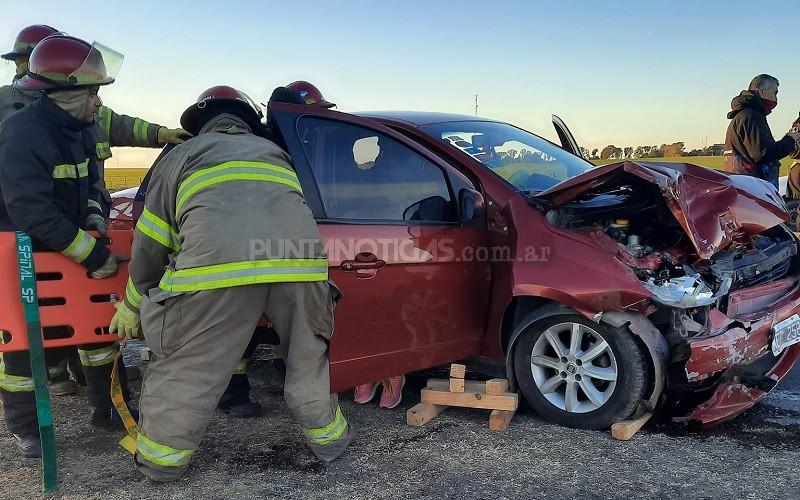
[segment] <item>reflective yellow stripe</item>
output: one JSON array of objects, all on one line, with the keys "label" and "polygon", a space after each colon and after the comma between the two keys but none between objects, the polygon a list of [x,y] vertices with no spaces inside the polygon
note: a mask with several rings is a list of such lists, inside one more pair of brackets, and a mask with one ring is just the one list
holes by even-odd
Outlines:
[{"label": "reflective yellow stripe", "polygon": [[88,159],[78,165],[70,164],[66,164],[58,165],[53,168],[52,177],[55,179],[71,179],[87,177],[88,175]]},{"label": "reflective yellow stripe", "polygon": [[102,143],[109,147],[111,139],[110,136],[110,131],[112,123],[112,111],[105,106],[101,106],[98,112],[98,120],[99,124],[105,135],[104,135]]},{"label": "reflective yellow stripe", "polygon": [[137,308],[140,306],[142,296],[136,289],[131,277],[129,277],[126,286],[125,298],[130,302],[130,304]]},{"label": "reflective yellow stripe", "polygon": [[12,375],[6,373],[4,361],[1,352],[0,354],[0,388],[8,392],[30,392],[34,391],[34,383],[32,378],[28,377]]},{"label": "reflective yellow stripe", "polygon": [[105,142],[109,141],[109,136],[111,121],[111,110],[105,106],[101,106],[98,111],[97,118],[97,122],[105,134],[104,141],[100,142]]},{"label": "reflective yellow stripe", "polygon": [[200,170],[194,173],[181,183],[178,189],[176,205],[176,215],[189,198],[198,191],[219,183],[231,181],[260,181],[284,184],[302,193],[297,174],[291,169],[262,162],[238,161],[230,161],[222,164]]},{"label": "reflective yellow stripe", "polygon": [[141,143],[141,138],[140,140],[141,135],[140,132],[141,124],[142,120],[138,118],[135,118],[133,124],[133,131],[134,143]]},{"label": "reflective yellow stripe", "polygon": [[243,358],[238,361],[236,368],[234,370],[233,374],[238,375],[243,375],[247,373],[247,371],[249,364],[249,358]]},{"label": "reflective yellow stripe", "polygon": [[69,257],[79,263],[82,263],[90,255],[96,244],[96,240],[81,229],[78,229],[78,233],[68,247],[61,252],[65,256]]},{"label": "reflective yellow stripe", "polygon": [[135,118],[133,128],[134,140],[140,145],[145,146],[149,144],[148,135],[149,128],[150,124],[147,122],[139,118]]},{"label": "reflective yellow stripe", "polygon": [[324,427],[318,428],[305,429],[304,431],[310,443],[314,445],[323,446],[331,443],[341,438],[347,429],[348,424],[346,420],[343,416],[339,407],[337,406],[336,414],[334,419],[331,423]]},{"label": "reflective yellow stripe", "polygon": [[188,292],[264,283],[287,282],[303,282],[324,281],[328,279],[328,266],[327,259],[272,259],[274,260],[247,261],[198,267],[178,270],[167,269],[162,278],[159,287],[163,290],[170,292]]},{"label": "reflective yellow stripe", "polygon": [[170,224],[159,217],[145,207],[136,225],[136,229],[158,243],[176,252],[181,249],[179,236],[175,230],[170,225]]},{"label": "reflective yellow stripe", "polygon": [[119,348],[118,344],[113,344],[109,346],[93,350],[88,350],[78,349],[79,357],[83,366],[95,367],[107,365],[113,363]]},{"label": "reflective yellow stripe", "polygon": [[112,156],[110,148],[110,144],[107,142],[98,142],[96,145],[96,155],[98,160],[102,161],[106,160]]},{"label": "reflective yellow stripe", "polygon": [[93,208],[101,211],[102,213],[102,207],[99,202],[95,201],[96,200],[88,199],[87,204],[88,208]]},{"label": "reflective yellow stripe", "polygon": [[156,442],[148,438],[140,432],[137,437],[137,450],[141,457],[148,461],[161,466],[170,467],[182,467],[188,464],[195,450],[179,450]]}]

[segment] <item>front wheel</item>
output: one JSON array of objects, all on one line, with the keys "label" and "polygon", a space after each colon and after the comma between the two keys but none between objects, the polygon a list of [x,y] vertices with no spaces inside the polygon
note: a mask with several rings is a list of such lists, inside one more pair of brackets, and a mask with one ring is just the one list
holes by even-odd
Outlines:
[{"label": "front wheel", "polygon": [[543,319],[526,328],[516,343],[514,354],[514,368],[517,381],[526,400],[540,415],[554,422],[571,427],[590,429],[604,429],[630,416],[645,393],[650,368],[646,355],[629,332],[611,330],[575,314],[564,314]]}]

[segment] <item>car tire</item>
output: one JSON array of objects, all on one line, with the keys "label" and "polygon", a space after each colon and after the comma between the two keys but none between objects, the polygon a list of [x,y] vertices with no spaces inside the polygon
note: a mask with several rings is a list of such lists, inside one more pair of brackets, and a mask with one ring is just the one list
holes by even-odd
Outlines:
[{"label": "car tire", "polygon": [[541,416],[553,422],[573,428],[604,429],[630,416],[645,393],[651,369],[646,354],[630,332],[623,330],[613,330],[576,314],[563,314],[545,318],[527,327],[520,335],[514,347],[514,369],[517,382],[526,401]]}]

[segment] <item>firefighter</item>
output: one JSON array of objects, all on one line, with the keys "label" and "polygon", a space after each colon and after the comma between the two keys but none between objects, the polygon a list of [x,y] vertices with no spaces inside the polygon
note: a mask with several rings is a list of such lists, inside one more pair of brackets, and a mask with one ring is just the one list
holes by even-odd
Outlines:
[{"label": "firefighter", "polygon": [[[37,45],[30,55],[30,66],[25,76],[13,83],[20,90],[41,92],[38,99],[4,121],[0,135],[0,231],[26,231],[34,241],[34,248],[57,251],[86,267],[92,278],[103,279],[116,274],[118,263],[127,258],[111,254],[106,246],[86,232],[92,218],[101,215],[100,204],[103,195],[96,189],[98,174],[95,153],[95,144],[90,131],[95,114],[102,102],[97,95],[99,87],[113,82],[115,72],[108,68],[117,68],[123,56],[97,44],[91,45],[81,39],[59,34],[48,37]],[[18,447],[25,457],[40,456],[40,450],[33,384],[28,352],[5,353],[0,366],[0,397],[3,403],[7,428],[14,436]],[[118,348],[116,343],[78,346],[85,369],[92,424],[102,426],[111,425],[110,373]]]},{"label": "firefighter", "polygon": [[142,386],[140,427],[135,458],[136,468],[153,481],[174,481],[181,476],[200,442],[212,414],[263,313],[270,319],[286,352],[287,371],[284,391],[286,402],[304,430],[310,449],[321,461],[331,461],[343,453],[351,437],[350,428],[339,407],[336,394],[330,394],[328,347],[333,330],[333,311],[338,292],[328,281],[328,263],[313,216],[306,203],[288,154],[260,135],[265,135],[258,107],[245,95],[229,86],[208,88],[181,116],[181,125],[196,137],[168,152],[152,175],[144,210],[136,228],[128,288],[110,327],[123,337],[135,336],[139,328],[139,311],[141,306],[141,330],[152,353]]},{"label": "firefighter", "polygon": [[[104,181],[104,162],[112,156],[111,146],[161,147],[166,144],[178,144],[191,136],[180,128],[172,129],[137,118],[118,114],[106,106],[101,106],[95,118],[95,124],[90,129],[96,143],[96,153],[98,172],[95,188],[101,193],[100,199],[96,201],[100,206],[101,211],[91,217],[87,224],[87,228],[96,230],[105,236],[107,229],[106,217],[110,208],[111,198]],[[16,72],[11,85],[0,87],[0,124],[12,114],[38,99],[40,90],[23,90],[12,84],[25,75],[28,68],[30,54],[36,45],[46,37],[61,33],[56,29],[46,25],[32,25],[21,30],[17,36],[11,51],[0,56],[15,63]],[[87,359],[88,353],[69,348],[52,349],[48,353],[48,362],[51,381],[50,388],[52,394],[59,395],[74,394],[77,390],[77,384],[69,378],[66,368],[68,363],[78,379],[84,378],[77,367],[78,361]]]},{"label": "firefighter", "polygon": [[[251,386],[247,376],[250,357],[260,342],[260,337],[266,336],[259,330],[253,337],[245,352],[244,356],[237,365],[229,383],[217,407],[236,418],[247,418],[259,416],[262,410],[260,404],[251,400],[250,395]],[[325,100],[318,88],[307,81],[296,81],[284,87],[278,87],[272,92],[269,102],[312,105],[328,108],[335,107],[335,104]],[[270,139],[285,151],[287,147],[274,118],[268,110],[267,115],[267,125]],[[271,350],[278,373],[285,380],[286,369],[282,351],[280,345],[271,345]]]}]

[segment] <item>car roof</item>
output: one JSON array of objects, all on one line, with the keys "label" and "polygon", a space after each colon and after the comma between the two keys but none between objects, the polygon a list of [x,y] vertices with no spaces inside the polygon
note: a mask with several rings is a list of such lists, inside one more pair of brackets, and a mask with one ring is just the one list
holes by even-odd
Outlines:
[{"label": "car roof", "polygon": [[357,112],[352,114],[363,117],[381,120],[390,120],[403,122],[415,126],[419,126],[437,123],[450,122],[477,121],[490,122],[495,121],[489,119],[468,115],[434,112],[410,111],[370,111],[366,112]]}]

